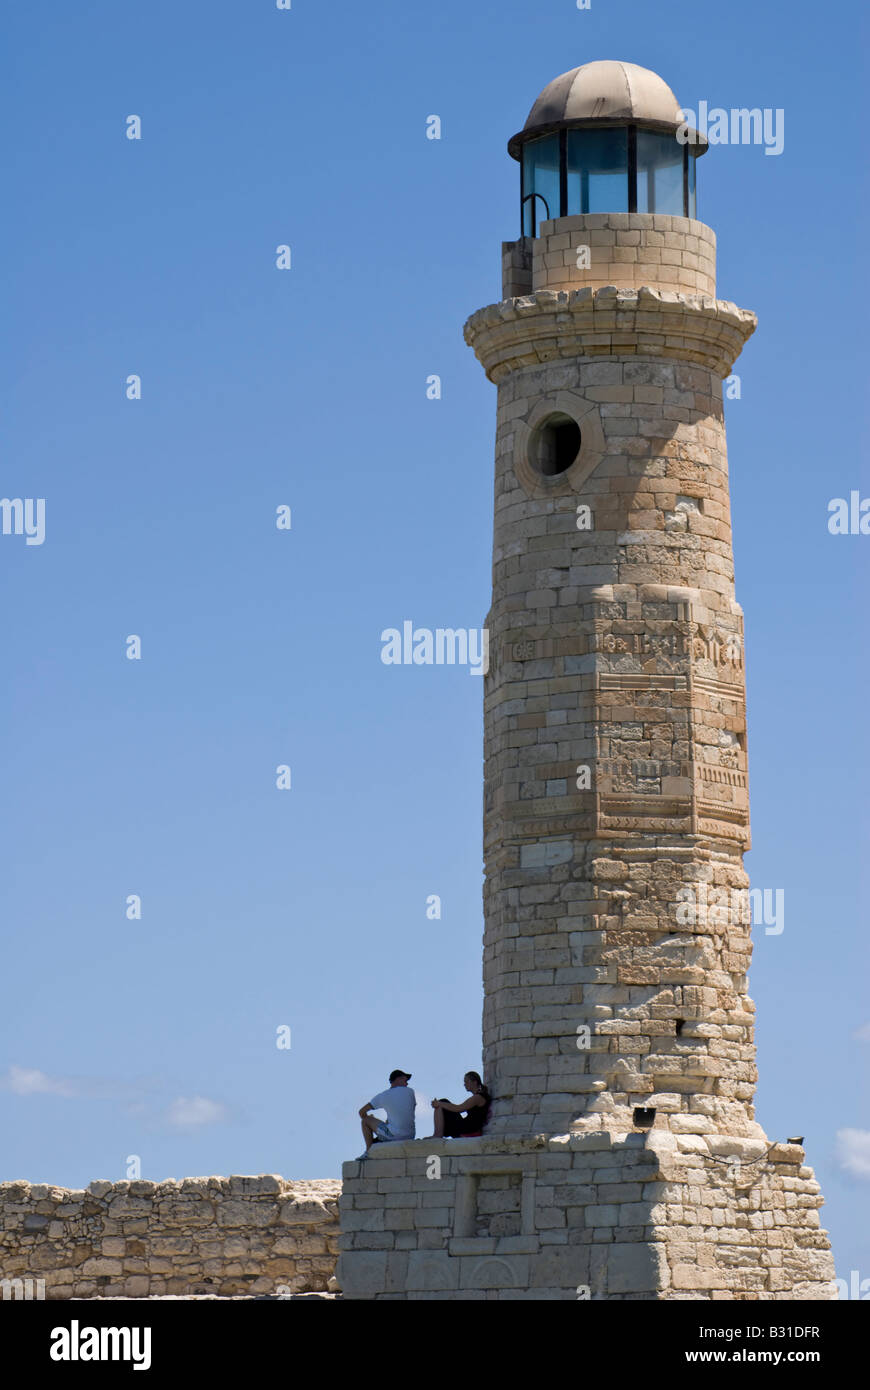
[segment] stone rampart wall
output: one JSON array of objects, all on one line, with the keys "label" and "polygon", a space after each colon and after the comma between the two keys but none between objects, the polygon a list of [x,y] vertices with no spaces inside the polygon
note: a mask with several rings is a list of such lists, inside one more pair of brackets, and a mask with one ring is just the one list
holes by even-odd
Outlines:
[{"label": "stone rampart wall", "polygon": [[294,1181],[262,1176],[203,1177],[157,1183],[152,1181],[94,1182],[84,1191],[22,1182],[0,1183],[0,1281],[23,1281],[1,1284],[0,1298],[42,1297],[52,1299],[211,1294],[225,1296],[276,1296],[325,1290],[337,1259],[339,1180]]}]

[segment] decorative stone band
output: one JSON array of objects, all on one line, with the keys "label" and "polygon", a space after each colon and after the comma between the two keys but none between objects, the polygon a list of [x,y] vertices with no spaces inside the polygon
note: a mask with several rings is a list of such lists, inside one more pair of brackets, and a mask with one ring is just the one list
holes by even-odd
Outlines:
[{"label": "decorative stone band", "polygon": [[630,289],[584,288],[574,291],[542,291],[488,306],[471,315],[464,328],[465,341],[472,347],[490,380],[499,385],[514,370],[564,358],[641,356],[672,358],[701,365],[721,378],[727,376],[744,345],[758,324],[755,314],[726,301],[647,288]]}]

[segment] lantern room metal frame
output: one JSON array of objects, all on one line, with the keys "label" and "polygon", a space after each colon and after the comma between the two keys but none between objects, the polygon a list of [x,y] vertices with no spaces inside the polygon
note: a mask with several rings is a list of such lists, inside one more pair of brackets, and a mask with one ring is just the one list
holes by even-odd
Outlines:
[{"label": "lantern room metal frame", "polygon": [[[508,144],[508,153],[520,163],[521,182],[520,217],[520,235],[536,237],[539,221],[568,216],[568,130],[597,131],[607,129],[625,130],[627,138],[627,213],[636,213],[638,209],[638,168],[637,143],[638,129],[676,138],[675,126],[661,122],[589,119],[571,121],[525,129],[512,137]],[[559,210],[554,212],[543,194],[532,190],[527,192],[524,150],[527,145],[555,134],[559,136]],[[682,216],[690,218],[690,159],[697,159],[707,151],[707,139],[696,130],[688,129],[682,146]],[[527,203],[531,203],[531,233],[525,231],[525,211]],[[539,219],[537,214],[538,200],[545,205],[546,219]]]}]

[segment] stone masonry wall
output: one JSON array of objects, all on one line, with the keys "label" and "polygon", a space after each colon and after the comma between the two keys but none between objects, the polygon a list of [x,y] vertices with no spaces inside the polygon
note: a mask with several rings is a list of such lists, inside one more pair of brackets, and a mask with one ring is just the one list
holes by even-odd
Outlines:
[{"label": "stone masonry wall", "polygon": [[345,1299],[811,1300],[836,1298],[828,1237],[819,1225],[820,1190],[798,1144],[771,1143],[754,1116],[754,1007],[747,993],[751,925],[743,853],[750,846],[742,612],[735,595],[722,386],[755,323],[754,315],[715,298],[715,237],[703,224],[672,216],[605,214],[544,222],[538,238],[504,245],[505,299],[471,315],[464,334],[498,393],[490,660],[484,688],[485,790],[484,1074],[495,1100],[484,1137],[375,1147],[365,1162],[344,1165],[340,1281]]},{"label": "stone masonry wall", "polygon": [[[716,239],[713,230],[694,219],[656,214],[603,213],[575,215],[540,223],[539,236],[502,244],[504,298],[546,290],[562,291],[610,286],[633,287],[649,286],[655,289],[713,296],[716,291],[715,271]],[[577,249],[583,245],[589,248],[589,264],[578,265]]]},{"label": "stone masonry wall", "polygon": [[[45,1299],[211,1294],[227,1296],[325,1291],[337,1259],[339,1181],[289,1181],[277,1176],[195,1177],[177,1181],[96,1181],[83,1191],[19,1181],[0,1184],[0,1280],[45,1280]],[[20,1287],[4,1284],[0,1298],[25,1297]]]},{"label": "stone masonry wall", "polygon": [[[742,616],[735,599],[721,385],[716,370],[663,355],[623,354],[646,311],[624,314],[623,343],[605,361],[581,356],[520,365],[499,383],[490,669],[485,688],[486,764],[485,822],[486,890],[484,1065],[495,1097],[492,1133],[562,1132],[573,1127],[631,1127],[635,1107],[695,1116],[711,1129],[760,1138],[750,1106],[756,1078],[747,973],[751,949],[742,853],[749,840]],[[537,430],[553,413],[579,421],[581,452],[565,474],[541,478],[528,466]],[[684,912],[682,901],[737,904],[740,913]],[[595,524],[578,530],[577,502],[587,503]],[[583,787],[575,775],[581,764],[593,774]],[[578,302],[562,316],[583,322]],[[524,326],[528,338],[534,311],[530,302]],[[581,1047],[578,1025],[591,1034]]]},{"label": "stone masonry wall", "polygon": [[657,1129],[647,1134],[605,1132],[528,1138],[437,1140],[375,1147],[365,1163],[345,1163],[339,1277],[345,1299],[470,1300],[835,1300],[834,1264],[818,1213],[823,1200],[800,1146],[719,1135],[678,1134]]}]

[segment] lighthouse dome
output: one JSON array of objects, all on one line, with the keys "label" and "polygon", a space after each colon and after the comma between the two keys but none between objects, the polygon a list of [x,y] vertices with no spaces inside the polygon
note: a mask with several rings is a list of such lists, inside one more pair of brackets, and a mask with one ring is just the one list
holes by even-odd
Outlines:
[{"label": "lighthouse dome", "polygon": [[559,76],[545,87],[533,105],[523,130],[510,140],[509,151],[517,159],[522,145],[528,139],[566,126],[602,122],[636,123],[647,128],[675,131],[683,121],[677,98],[666,82],[653,71],[635,64],[610,60],[588,62]]}]

